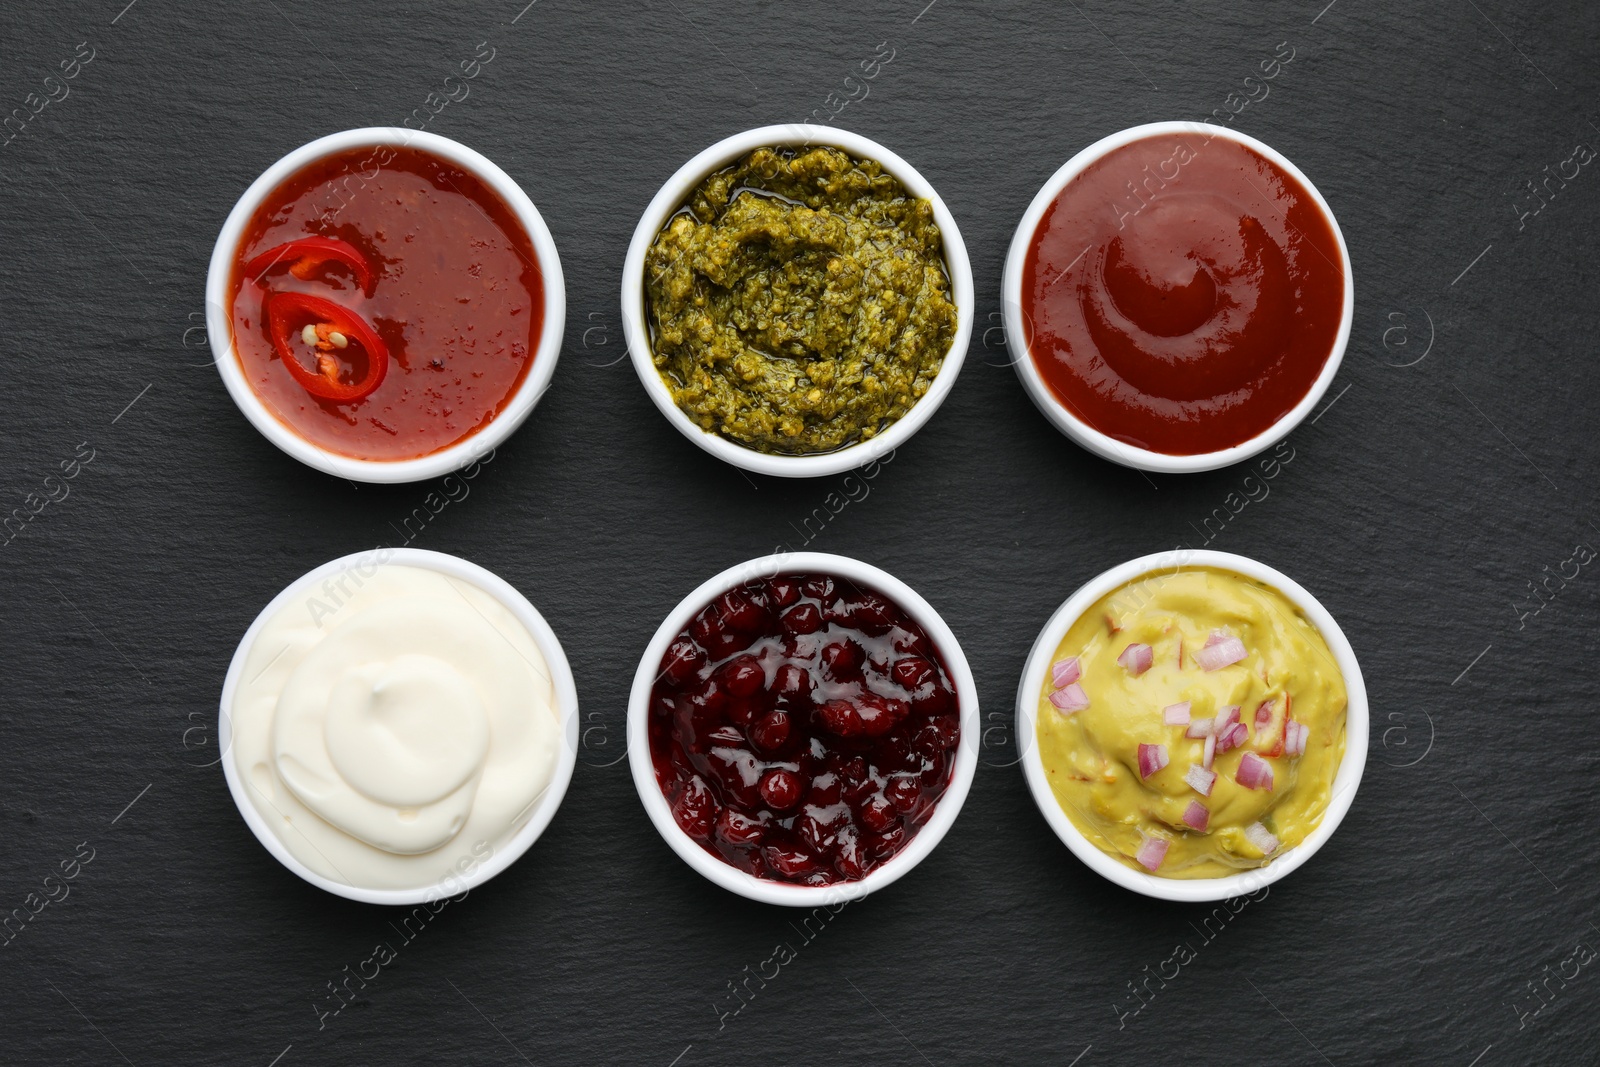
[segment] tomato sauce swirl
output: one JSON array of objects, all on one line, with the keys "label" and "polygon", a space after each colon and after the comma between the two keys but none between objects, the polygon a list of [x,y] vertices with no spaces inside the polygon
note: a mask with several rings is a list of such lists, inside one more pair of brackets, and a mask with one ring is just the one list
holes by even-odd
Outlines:
[{"label": "tomato sauce swirl", "polygon": [[1302,182],[1248,146],[1225,137],[1156,135],[1115,148],[1068,182],[1044,213],[1032,237],[1023,266],[1022,299],[1030,357],[1055,399],[1093,428],[1127,444],[1164,454],[1193,456],[1241,444],[1273,426],[1309,392],[1333,352],[1343,313],[1345,278],[1341,250],[1330,217]]}]

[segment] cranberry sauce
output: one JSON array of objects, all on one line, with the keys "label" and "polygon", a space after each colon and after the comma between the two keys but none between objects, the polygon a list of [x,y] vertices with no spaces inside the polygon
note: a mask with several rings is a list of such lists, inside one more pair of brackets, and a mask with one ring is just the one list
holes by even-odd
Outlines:
[{"label": "cranberry sauce", "polygon": [[812,886],[860,879],[903,849],[928,817],[950,782],[961,721],[955,691],[937,650],[920,625],[889,599],[848,580],[819,574],[788,574],[746,583],[715,598],[669,646],[652,693],[648,732],[656,775],[678,825],[713,855],[757,877]]}]

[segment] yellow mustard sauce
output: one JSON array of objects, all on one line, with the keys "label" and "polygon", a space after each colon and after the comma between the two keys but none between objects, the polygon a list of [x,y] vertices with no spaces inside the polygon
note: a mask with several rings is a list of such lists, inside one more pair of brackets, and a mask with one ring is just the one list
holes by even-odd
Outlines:
[{"label": "yellow mustard sauce", "polygon": [[[1069,629],[1051,662],[1077,656],[1088,708],[1065,715],[1048,699],[1057,688],[1047,670],[1036,715],[1039,750],[1053,793],[1069,818],[1091,843],[1132,868],[1146,870],[1133,858],[1149,837],[1170,842],[1156,875],[1174,878],[1211,878],[1261,866],[1304,840],[1322,820],[1345,747],[1347,693],[1342,675],[1322,634],[1282,593],[1267,585],[1218,568],[1191,568],[1146,574],[1100,599]],[[1215,782],[1207,798],[1185,781],[1189,766],[1202,763],[1205,739],[1186,737],[1186,727],[1164,723],[1163,708],[1188,700],[1193,718],[1213,717],[1232,704],[1250,733],[1244,744],[1214,757]],[[1281,728],[1257,729],[1256,710],[1266,701],[1310,729],[1303,755],[1282,754]],[[1248,654],[1243,661],[1208,672],[1193,659],[1215,630],[1241,639]],[[1247,789],[1235,782],[1241,760],[1252,751],[1272,767],[1273,789]],[[1170,762],[1144,780],[1139,776],[1139,744],[1165,744]],[[1138,677],[1116,661],[1132,642],[1152,646],[1153,664]],[[1246,837],[1246,828],[1258,822],[1280,840],[1269,857]],[[1206,832],[1191,831],[1182,818],[1192,800],[1211,811]]]}]

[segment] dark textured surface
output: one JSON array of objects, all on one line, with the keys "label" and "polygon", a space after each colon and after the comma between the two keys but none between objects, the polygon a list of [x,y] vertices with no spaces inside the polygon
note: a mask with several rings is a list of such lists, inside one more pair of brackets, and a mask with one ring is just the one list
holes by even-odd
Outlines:
[{"label": "dark textured surface", "polygon": [[[1592,144],[1600,17],[1589,5],[1493,2],[1066,5],[913,0],[869,9],[674,0],[620,5],[514,1],[447,13],[419,3],[327,6],[292,0],[210,6],[100,0],[0,12],[0,110],[18,107],[85,40],[96,56],[0,155],[0,466],[10,509],[86,441],[94,460],[0,552],[0,908],[20,908],[82,841],[93,861],[0,952],[0,1060],[16,1064],[837,1063],[1564,1064],[1593,1061],[1600,1011],[1593,727],[1598,563],[1565,565],[1577,545],[1600,546],[1593,425],[1598,160],[1535,215],[1524,183]],[[341,1014],[318,1021],[329,983],[394,935],[390,912],[321,894],[279,867],[244,828],[208,746],[228,657],[249,621],[284,584],[328,558],[386,542],[428,487],[356,488],[288,460],[250,428],[225,394],[199,330],[205,264],[222,218],[251,179],[290,148],[335,129],[398,122],[486,39],[496,58],[429,127],[487,153],[525,187],[555,233],[569,284],[568,333],[554,387],[531,420],[414,543],[481,562],[527,593],[566,643],[590,730],[566,804],[539,844],[506,874],[445,910]],[[903,153],[940,189],[968,240],[983,315],[958,386],[935,418],[810,546],[877,562],[925,593],[963,639],[992,728],[968,805],[940,849],[893,889],[844,910],[808,945],[781,912],[721,893],[670,854],[642,813],[621,755],[625,693],[637,656],[665,612],[709,573],[787,541],[832,485],[748,478],[688,445],[651,406],[622,355],[617,274],[638,212],[682,160],[729,132],[809,114],[885,39],[896,57],[838,121]],[[1088,141],[1139,121],[1207,116],[1283,41],[1296,58],[1237,122],[1296,160],[1338,212],[1358,275],[1355,330],[1328,408],[1291,437],[1295,459],[1211,541],[1282,568],[1322,598],[1355,643],[1372,697],[1373,748],[1362,790],[1340,832],[1313,861],[1202,943],[1203,908],[1161,904],[1113,888],[1054,839],[1024,788],[1008,727],[1016,678],[1037,627],[1077,583],[1130,556],[1189,543],[1249,471],[1149,478],[1096,461],[1050,428],[1025,399],[998,338],[998,275],[1013,226],[1043,179]],[[799,953],[736,1017],[728,985],[784,940]],[[1186,937],[1197,955],[1138,1012],[1128,984],[1156,974]]]}]

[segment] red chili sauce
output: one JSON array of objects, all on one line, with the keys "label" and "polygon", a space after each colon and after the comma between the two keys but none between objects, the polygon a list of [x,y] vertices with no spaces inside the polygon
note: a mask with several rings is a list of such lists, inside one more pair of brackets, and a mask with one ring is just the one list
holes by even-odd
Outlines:
[{"label": "red chili sauce", "polygon": [[[367,146],[326,157],[295,173],[265,199],[244,231],[235,260],[231,306],[235,348],[247,379],[264,404],[291,430],[321,448],[358,459],[388,461],[411,459],[437,452],[483,429],[502,412],[526,376],[543,322],[543,284],[531,240],[511,209],[479,179],[438,157],[412,148]],[[300,361],[292,372],[285,356]]]},{"label": "red chili sauce", "polygon": [[1198,137],[1154,136],[1114,149],[1069,182],[1042,216],[1027,253],[1022,282],[1022,301],[1032,360],[1057,400],[1095,430],[1131,445],[1170,455],[1202,454],[1241,444],[1269,428],[1306,396],[1331,354],[1342,318],[1344,281],[1339,245],[1328,216],[1301,182],[1248,147],[1220,136],[1207,141]]}]

